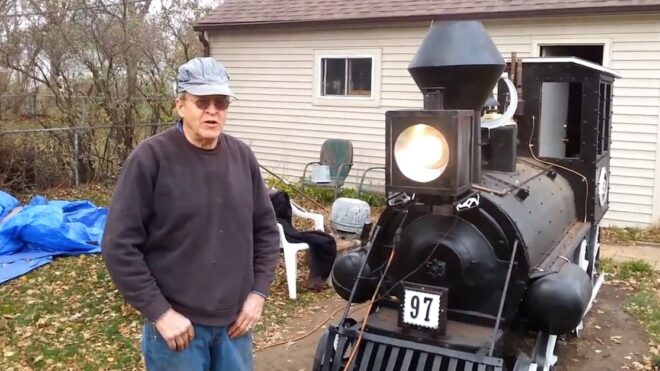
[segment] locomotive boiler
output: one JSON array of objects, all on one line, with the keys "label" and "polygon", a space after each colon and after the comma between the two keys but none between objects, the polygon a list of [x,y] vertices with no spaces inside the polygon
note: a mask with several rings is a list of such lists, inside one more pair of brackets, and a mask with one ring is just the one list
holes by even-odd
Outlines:
[{"label": "locomotive boiler", "polygon": [[[314,370],[408,370],[522,371],[551,370],[556,366],[555,344],[559,335],[578,335],[604,277],[599,270],[599,223],[607,211],[612,89],[617,72],[578,58],[512,58],[505,61],[481,24],[473,20],[433,24],[407,69],[422,93],[423,109],[387,111],[385,117],[387,207],[357,249],[339,258],[332,271],[332,282],[338,294],[348,302],[341,321],[329,327],[320,340],[313,365]],[[350,306],[366,302],[366,314],[349,318]],[[523,340],[531,334],[536,336],[534,347],[526,350]]]}]

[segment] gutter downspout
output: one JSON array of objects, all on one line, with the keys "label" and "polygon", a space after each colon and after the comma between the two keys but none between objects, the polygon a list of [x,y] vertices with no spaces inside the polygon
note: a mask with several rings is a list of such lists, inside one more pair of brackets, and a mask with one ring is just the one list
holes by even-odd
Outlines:
[{"label": "gutter downspout", "polygon": [[210,55],[210,46],[209,42],[206,38],[205,31],[199,31],[198,33],[198,37],[200,41],[203,45],[203,57],[209,57]]}]

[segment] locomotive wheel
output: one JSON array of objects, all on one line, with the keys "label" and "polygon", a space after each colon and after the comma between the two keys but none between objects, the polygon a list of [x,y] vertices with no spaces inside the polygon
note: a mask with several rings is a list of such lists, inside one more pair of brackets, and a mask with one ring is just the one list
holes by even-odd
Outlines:
[{"label": "locomotive wheel", "polygon": [[[538,365],[534,368],[529,368],[532,367],[532,361],[526,355],[523,357],[519,357],[516,362],[512,371],[544,371]],[[549,367],[549,371],[554,371],[556,370],[556,366],[554,365]]]},{"label": "locomotive wheel", "polygon": [[[327,345],[330,331],[326,330],[321,336],[318,343],[314,358],[312,371],[320,371],[323,365],[324,365],[323,361]],[[349,328],[357,325],[357,321],[352,318],[346,318],[341,325],[341,326],[345,328]],[[351,345],[347,345],[343,352],[342,357],[343,360],[346,361],[346,355],[350,353]],[[335,338],[333,347],[336,352],[337,344],[337,338]]]},{"label": "locomotive wheel", "polygon": [[[554,353],[556,346],[557,336],[541,332],[538,332],[537,339],[531,359],[527,367],[529,371],[552,371],[556,369],[556,365],[558,358]],[[537,367],[529,367],[535,365]]]},{"label": "locomotive wheel", "polygon": [[512,371],[529,371],[532,363],[531,360],[527,355],[523,354],[518,357]]},{"label": "locomotive wheel", "polygon": [[312,371],[320,371],[323,365],[323,357],[327,344],[329,334],[327,329],[320,338],[314,357],[313,366]]},{"label": "locomotive wheel", "polygon": [[[594,299],[596,298],[604,279],[603,273],[600,267],[600,225],[596,225],[588,237],[589,241],[588,245],[591,247],[591,251],[587,250],[579,252],[581,256],[579,259],[585,261],[588,265],[586,268],[586,272],[591,276],[593,294],[587,309],[583,316],[583,320],[574,330],[566,335],[575,338],[579,338],[584,328],[586,317],[590,311]],[[590,255],[586,253],[590,251]],[[583,253],[587,255],[582,256]]]}]

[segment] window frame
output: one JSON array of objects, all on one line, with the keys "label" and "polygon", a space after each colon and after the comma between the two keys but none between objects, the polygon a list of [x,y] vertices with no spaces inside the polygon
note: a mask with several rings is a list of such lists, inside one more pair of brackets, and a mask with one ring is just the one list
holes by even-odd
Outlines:
[{"label": "window frame", "polygon": [[603,61],[602,66],[605,67],[610,68],[611,60],[611,39],[596,38],[592,39],[586,38],[581,39],[547,39],[533,40],[532,45],[533,57],[541,57],[541,50],[543,46],[603,46]]},{"label": "window frame", "polygon": [[[312,91],[313,105],[322,106],[366,107],[380,107],[381,91],[381,65],[382,49],[314,49],[314,73]],[[371,59],[371,96],[349,95],[321,95],[322,81],[322,64],[324,59],[356,59],[359,58],[367,58]]]}]

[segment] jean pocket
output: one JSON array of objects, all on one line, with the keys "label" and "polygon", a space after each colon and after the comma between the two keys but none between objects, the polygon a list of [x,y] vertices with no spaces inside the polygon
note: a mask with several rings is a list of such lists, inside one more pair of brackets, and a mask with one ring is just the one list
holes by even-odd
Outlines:
[{"label": "jean pocket", "polygon": [[145,345],[153,344],[159,340],[160,336],[154,324],[149,321],[145,321],[144,324],[143,334],[143,338],[142,340]]}]

